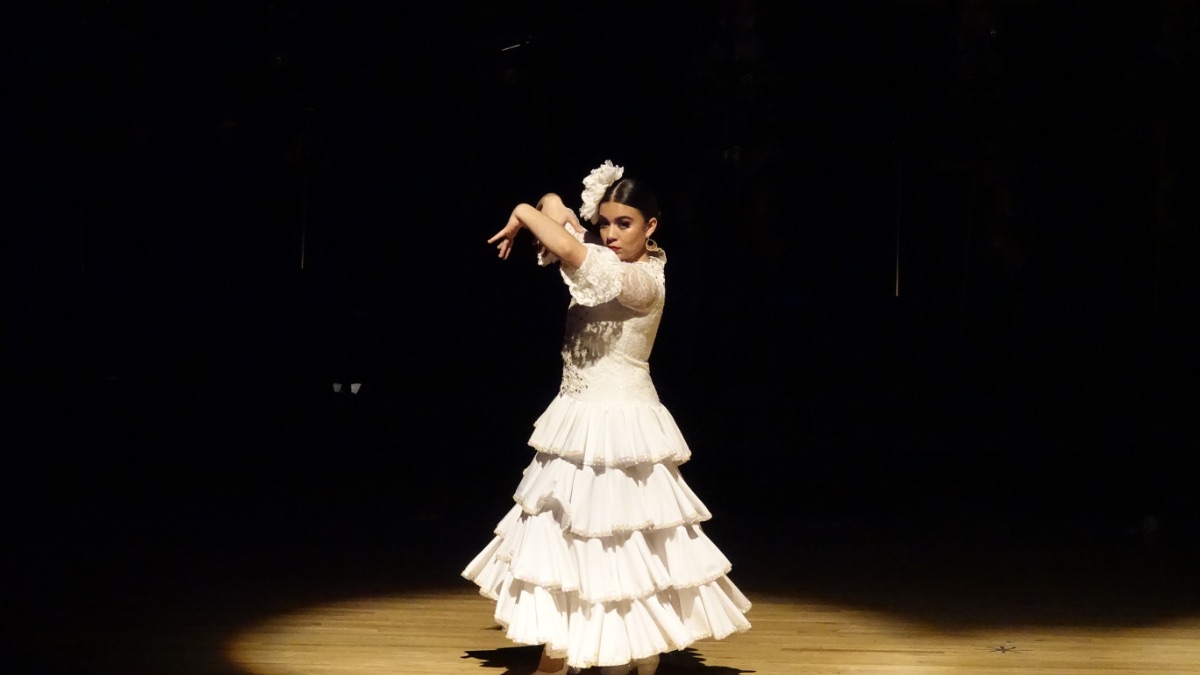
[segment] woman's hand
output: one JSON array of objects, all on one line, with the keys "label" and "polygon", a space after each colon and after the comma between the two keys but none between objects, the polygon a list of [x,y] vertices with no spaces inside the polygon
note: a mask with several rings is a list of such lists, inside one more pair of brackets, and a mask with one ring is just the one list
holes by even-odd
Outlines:
[{"label": "woman's hand", "polygon": [[514,210],[506,226],[494,235],[488,241],[489,244],[499,241],[497,248],[499,252],[498,255],[501,259],[507,259],[513,247],[513,243],[517,235],[523,227]]},{"label": "woman's hand", "polygon": [[497,243],[500,258],[507,259],[512,250],[514,240],[522,228],[529,229],[536,239],[540,241],[547,251],[557,256],[565,266],[577,268],[581,266],[587,254],[587,248],[574,237],[565,227],[532,205],[522,203],[515,207],[505,227],[490,238],[487,243]]}]

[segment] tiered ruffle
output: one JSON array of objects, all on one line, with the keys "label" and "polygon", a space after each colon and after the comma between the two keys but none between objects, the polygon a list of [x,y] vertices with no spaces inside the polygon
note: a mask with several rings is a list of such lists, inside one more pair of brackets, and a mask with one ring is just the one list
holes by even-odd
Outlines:
[{"label": "tiered ruffle", "polygon": [[551,512],[528,516],[515,507],[501,523],[491,544],[467,568],[488,597],[497,597],[510,578],[555,591],[572,594],[587,602],[600,603],[643,598],[669,589],[692,588],[713,582],[729,573],[730,563],[697,526],[680,526],[658,530],[639,531],[607,537],[583,538],[561,532]]},{"label": "tiered ruffle", "polygon": [[744,615],[752,605],[727,577],[732,565],[699,526],[712,515],[681,478],[677,466],[691,456],[673,420],[662,405],[596,404],[559,396],[540,418],[529,443],[538,449],[514,495],[515,504],[496,527],[494,539],[464,570],[462,575],[478,584],[482,594],[496,601],[495,620],[507,629],[507,638],[521,644],[545,644],[553,652],[566,654],[568,664],[576,668],[623,664],[635,659],[684,648],[702,638],[722,638],[751,627]]},{"label": "tiered ruffle", "polygon": [[581,537],[600,537],[640,530],[695,524],[711,518],[711,514],[682,478],[675,463],[642,464],[623,468],[581,466],[557,456],[539,452],[526,469],[514,497],[519,508],[532,515],[553,510],[562,529]]},{"label": "tiered ruffle", "polygon": [[621,467],[669,461],[679,466],[690,459],[690,450],[671,413],[662,404],[643,402],[591,402],[559,394],[535,422],[535,429],[529,440],[531,446],[542,452],[559,456],[585,466]]}]

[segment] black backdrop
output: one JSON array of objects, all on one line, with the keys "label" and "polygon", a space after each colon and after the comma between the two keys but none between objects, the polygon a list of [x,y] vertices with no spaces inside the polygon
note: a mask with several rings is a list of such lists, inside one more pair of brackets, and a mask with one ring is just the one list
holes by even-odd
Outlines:
[{"label": "black backdrop", "polygon": [[[7,447],[18,528],[32,511],[63,525],[98,507],[134,514],[224,513],[226,500],[285,510],[350,499],[385,522],[400,513],[453,518],[481,537],[500,514],[527,456],[528,427],[558,387],[557,344],[567,297],[553,270],[536,268],[527,249],[501,263],[485,243],[515,204],[554,189],[576,203],[580,178],[607,158],[657,185],[667,213],[658,240],[670,254],[668,307],[652,364],[661,393],[696,451],[687,476],[716,513],[743,524],[767,514],[788,518],[917,514],[1192,518],[1195,486],[1179,468],[1194,449],[1196,178],[1196,2],[708,2],[681,3],[157,3],[60,3],[20,9],[9,64],[15,77],[6,258],[15,283],[8,337],[17,432]],[[363,381],[358,397],[332,396],[332,381]]]}]

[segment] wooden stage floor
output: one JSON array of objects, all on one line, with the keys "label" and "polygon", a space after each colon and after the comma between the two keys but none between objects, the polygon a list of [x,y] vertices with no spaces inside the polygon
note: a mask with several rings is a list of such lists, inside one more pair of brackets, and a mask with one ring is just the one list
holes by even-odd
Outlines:
[{"label": "wooden stage floor", "polygon": [[[528,426],[524,401],[494,413],[512,426],[470,431],[458,447],[446,447],[446,426],[388,410],[379,417],[401,421],[395,431],[282,418],[264,404],[196,407],[170,399],[155,408],[161,393],[147,386],[119,406],[98,395],[30,419],[40,441],[6,466],[0,534],[5,550],[3,572],[4,672],[21,675],[281,675],[461,673],[519,675],[533,670],[537,649],[511,645],[492,624],[490,604],[458,572],[490,538],[528,456],[519,441]],[[693,416],[696,442],[712,444],[684,472],[715,516],[704,528],[735,565],[731,576],[753,602],[751,631],[664,656],[660,675],[923,674],[1154,675],[1200,672],[1200,529],[1194,516],[1142,526],[1140,505],[1119,495],[1139,483],[1126,468],[1139,464],[1087,455],[1054,472],[1037,448],[999,455],[1001,468],[982,460],[948,477],[944,455],[897,476],[892,465],[829,455],[816,467],[808,450],[774,454],[788,465],[718,462],[745,449],[725,443],[745,428],[705,429],[706,418]],[[845,437],[801,439],[779,434],[801,448],[846,448]],[[1189,473],[1178,471],[1171,482],[1181,494],[1194,494]],[[1115,494],[1118,508],[1097,508],[1086,500]],[[1004,507],[1002,499],[1019,500],[1024,508]]]},{"label": "wooden stage floor", "polygon": [[[16,673],[103,673],[115,675],[278,675],[444,673],[515,675],[533,670],[538,650],[510,644],[491,621],[491,604],[457,574],[483,539],[484,521],[453,513],[403,520],[405,507],[331,496],[283,502],[266,493],[255,498],[182,496],[153,506],[135,498],[75,502],[50,514],[44,503],[37,530],[15,530],[21,548],[7,572],[6,631],[16,648],[8,657]],[[1158,539],[1119,523],[1081,520],[865,518],[755,525],[719,515],[706,529],[734,562],[733,578],[754,602],[751,631],[665,656],[660,674],[769,674],[1026,673],[1051,675],[1200,673],[1200,599],[1196,546],[1186,538]],[[398,535],[381,537],[380,518]]]},{"label": "wooden stage floor", "polygon": [[[717,675],[758,672],[765,675],[863,673],[983,673],[1106,674],[1193,673],[1200,671],[1200,617],[1155,621],[1130,608],[1120,621],[1111,616],[1075,623],[1025,623],[1002,618],[957,626],[930,624],[887,611],[839,606],[792,597],[762,596],[756,600],[753,630],[721,641],[705,641],[662,658],[659,673],[706,673]],[[526,673],[537,660],[538,649],[509,645],[499,628],[489,627],[490,603],[461,590],[441,593],[355,599],[272,618],[239,634],[230,644],[229,657],[248,672],[269,675],[292,673]]]}]

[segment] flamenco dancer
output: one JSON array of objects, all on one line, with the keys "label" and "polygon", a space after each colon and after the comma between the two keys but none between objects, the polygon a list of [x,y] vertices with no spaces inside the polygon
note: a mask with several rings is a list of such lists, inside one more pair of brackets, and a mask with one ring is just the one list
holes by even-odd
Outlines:
[{"label": "flamenco dancer", "polygon": [[557,264],[571,295],[562,350],[564,368],[559,392],[536,422],[528,443],[536,451],[514,494],[515,504],[495,529],[495,537],[461,573],[479,586],[482,594],[496,601],[495,617],[516,644],[544,645],[537,673],[564,674],[599,665],[602,675],[653,675],[661,653],[682,649],[702,638],[721,639],[751,627],[744,615],[752,605],[728,577],[731,564],[699,526],[712,515],[680,476],[679,468],[691,453],[671,414],[660,402],[647,365],[664,308],[666,255],[651,238],[661,218],[656,198],[642,182],[623,176],[623,168],[607,161],[585,178],[580,215],[595,226],[600,238],[584,230],[574,213],[554,194],[545,195],[537,205],[517,204],[506,226],[487,241],[507,260],[520,230],[529,229],[540,245],[538,263]]}]

